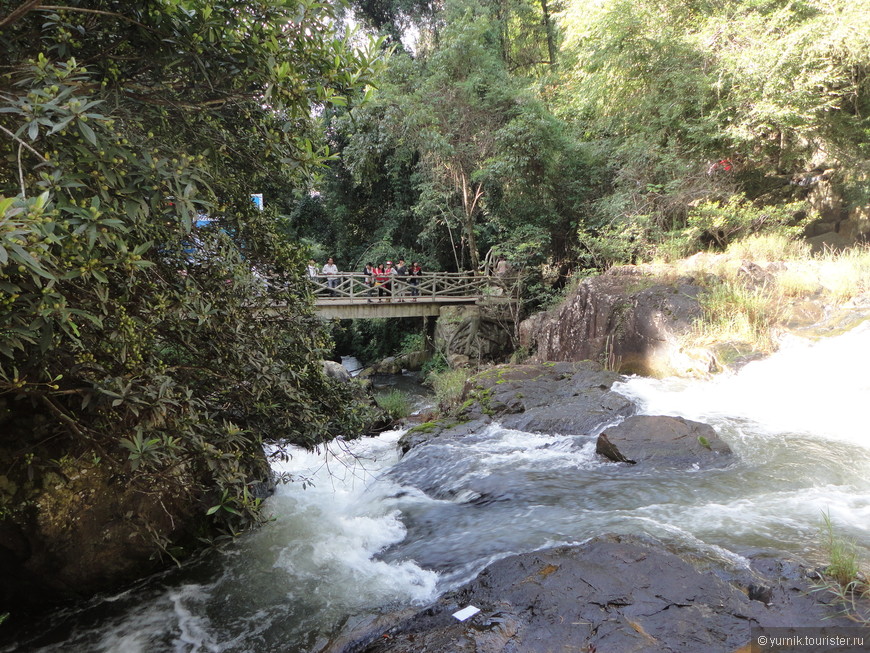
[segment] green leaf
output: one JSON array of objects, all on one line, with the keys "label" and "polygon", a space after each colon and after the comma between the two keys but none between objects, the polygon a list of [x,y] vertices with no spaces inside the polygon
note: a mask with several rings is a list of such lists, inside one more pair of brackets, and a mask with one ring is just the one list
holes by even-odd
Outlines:
[{"label": "green leaf", "polygon": [[96,135],[92,128],[86,123],[79,120],[77,124],[81,133],[88,142],[95,146],[97,145],[97,140]]}]

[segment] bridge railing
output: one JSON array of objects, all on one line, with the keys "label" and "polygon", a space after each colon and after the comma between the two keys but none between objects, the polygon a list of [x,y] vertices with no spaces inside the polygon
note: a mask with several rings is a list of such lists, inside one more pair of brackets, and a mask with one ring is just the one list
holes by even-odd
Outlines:
[{"label": "bridge railing", "polygon": [[445,272],[425,272],[420,275],[390,275],[389,281],[381,282],[363,273],[342,272],[331,276],[322,275],[310,279],[317,299],[348,299],[360,301],[412,301],[419,298],[426,298],[430,301],[444,300],[448,301],[452,298],[475,298],[508,294],[515,280],[514,278],[473,275],[466,272],[453,273]]}]

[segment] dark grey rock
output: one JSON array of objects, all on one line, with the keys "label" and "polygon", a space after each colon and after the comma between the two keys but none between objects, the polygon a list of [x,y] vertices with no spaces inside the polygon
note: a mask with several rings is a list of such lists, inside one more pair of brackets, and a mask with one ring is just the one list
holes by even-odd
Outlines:
[{"label": "dark grey rock", "polygon": [[679,417],[665,416],[631,416],[614,427],[609,427],[599,435],[596,452],[615,462],[631,462],[661,464],[671,466],[690,467],[695,465],[708,467],[731,463],[731,451],[711,426]]},{"label": "dark grey rock", "polygon": [[469,409],[469,415],[476,416],[478,412],[488,414],[507,428],[541,433],[588,434],[605,425],[635,412],[635,407],[631,401],[610,389],[613,383],[623,378],[618,374],[605,370],[597,363],[588,360],[577,362],[544,363],[527,365],[499,366],[476,376],[471,381],[471,389],[468,394],[477,403]]},{"label": "dark grey rock", "polygon": [[427,442],[441,438],[452,439],[462,438],[482,429],[492,420],[488,417],[484,416],[473,420],[458,420],[451,418],[446,418],[435,422],[418,425],[408,430],[400,439],[398,443],[399,449],[403,455],[409,452],[412,448]]},{"label": "dark grey rock", "polygon": [[556,310],[534,316],[520,324],[520,344],[534,351],[537,360],[566,361],[595,360],[623,372],[652,376],[664,376],[672,374],[703,375],[711,371],[709,362],[695,369],[699,361],[692,362],[689,369],[685,369],[687,362],[680,355],[679,337],[689,332],[701,311],[697,298],[703,288],[687,276],[667,283],[639,266],[624,266],[610,269],[607,273],[584,280],[578,287]]},{"label": "dark grey rock", "polygon": [[464,407],[457,415],[413,428],[400,439],[399,446],[403,453],[425,442],[439,438],[461,438],[479,431],[492,421],[497,421],[506,428],[543,433],[585,435],[634,413],[636,409],[630,400],[610,389],[613,383],[623,377],[591,361],[496,366],[469,379],[463,394]]},{"label": "dark grey rock", "polygon": [[[422,653],[501,651],[519,653],[540,653],[566,650],[612,652],[650,651],[687,653],[736,651],[749,643],[751,626],[848,626],[845,618],[832,618],[828,607],[817,601],[806,580],[781,577],[774,566],[767,566],[770,577],[761,577],[757,569],[728,570],[730,583],[709,569],[698,569],[694,563],[651,538],[604,536],[575,547],[562,547],[508,557],[487,567],[475,580],[450,593],[417,614],[381,632],[368,633],[368,643],[357,640],[353,647],[327,649],[344,653],[383,653],[396,651]],[[452,617],[452,613],[471,604],[482,610],[463,623]],[[770,605],[749,596],[751,585],[769,590]]]}]

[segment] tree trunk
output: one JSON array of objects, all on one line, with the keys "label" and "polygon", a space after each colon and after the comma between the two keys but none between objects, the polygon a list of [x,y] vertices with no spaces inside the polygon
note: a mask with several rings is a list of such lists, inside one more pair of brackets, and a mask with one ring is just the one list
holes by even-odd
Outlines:
[{"label": "tree trunk", "polygon": [[469,178],[465,171],[460,169],[456,174],[459,188],[461,192],[464,216],[465,230],[465,235],[467,239],[471,269],[476,271],[480,265],[479,255],[477,250],[476,237],[474,232],[475,218],[478,202],[483,194],[483,184],[479,182],[475,188],[470,187]]},{"label": "tree trunk", "polygon": [[552,20],[549,11],[547,0],[541,0],[541,4],[545,29],[546,33],[547,43],[550,65],[555,69],[557,65],[557,54],[555,42],[555,37]]}]

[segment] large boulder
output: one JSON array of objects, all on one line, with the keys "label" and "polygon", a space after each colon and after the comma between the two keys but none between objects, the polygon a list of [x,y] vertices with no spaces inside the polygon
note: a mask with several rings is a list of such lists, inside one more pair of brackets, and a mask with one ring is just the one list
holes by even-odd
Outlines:
[{"label": "large boulder", "polygon": [[323,360],[322,363],[324,374],[329,378],[343,382],[350,382],[351,378],[350,372],[340,363],[329,360]]},{"label": "large boulder", "polygon": [[[441,597],[438,601],[392,627],[375,624],[350,639],[354,645],[325,649],[329,651],[376,653],[418,651],[463,653],[513,651],[527,653],[562,651],[645,651],[695,653],[702,651],[735,651],[750,644],[750,627],[823,626],[847,626],[850,622],[843,617],[832,617],[832,611],[813,594],[803,566],[798,562],[785,562],[759,557],[750,567],[736,568],[720,559],[708,558],[700,562],[698,553],[673,550],[654,540],[630,536],[603,536],[579,546],[562,547],[508,557],[491,564],[475,580]],[[481,611],[463,622],[451,615],[468,605]]]},{"label": "large boulder", "polygon": [[679,417],[665,416],[631,416],[617,425],[608,428],[598,436],[596,452],[615,462],[640,463],[682,467],[703,466],[713,466],[730,462],[731,450],[711,426]]},{"label": "large boulder", "polygon": [[658,377],[671,375],[702,376],[718,370],[715,358],[703,352],[685,352],[679,338],[690,331],[694,322],[702,313],[697,298],[702,289],[691,277],[682,277],[665,284],[660,278],[648,275],[642,267],[626,266],[612,269],[605,274],[587,279],[557,308],[547,313],[539,314],[521,323],[519,331],[520,345],[535,351],[535,361],[570,361],[593,360],[618,371]]},{"label": "large boulder", "polygon": [[588,360],[575,363],[549,363],[499,366],[475,376],[470,396],[479,398],[477,406],[489,410],[504,427],[531,432],[569,434],[591,434],[601,427],[635,412],[635,406],[629,399],[610,389],[613,383],[622,379],[619,374],[603,369],[599,364]]},{"label": "large boulder", "polygon": [[435,422],[418,425],[410,430],[400,439],[399,446],[405,453],[413,447],[434,438],[460,438],[475,432],[494,420],[506,428],[543,433],[576,434],[591,434],[601,427],[634,413],[636,409],[630,400],[611,389],[612,384],[623,377],[591,361],[573,363],[549,363],[495,366],[472,377],[466,383],[462,396],[463,405],[456,415]]}]

